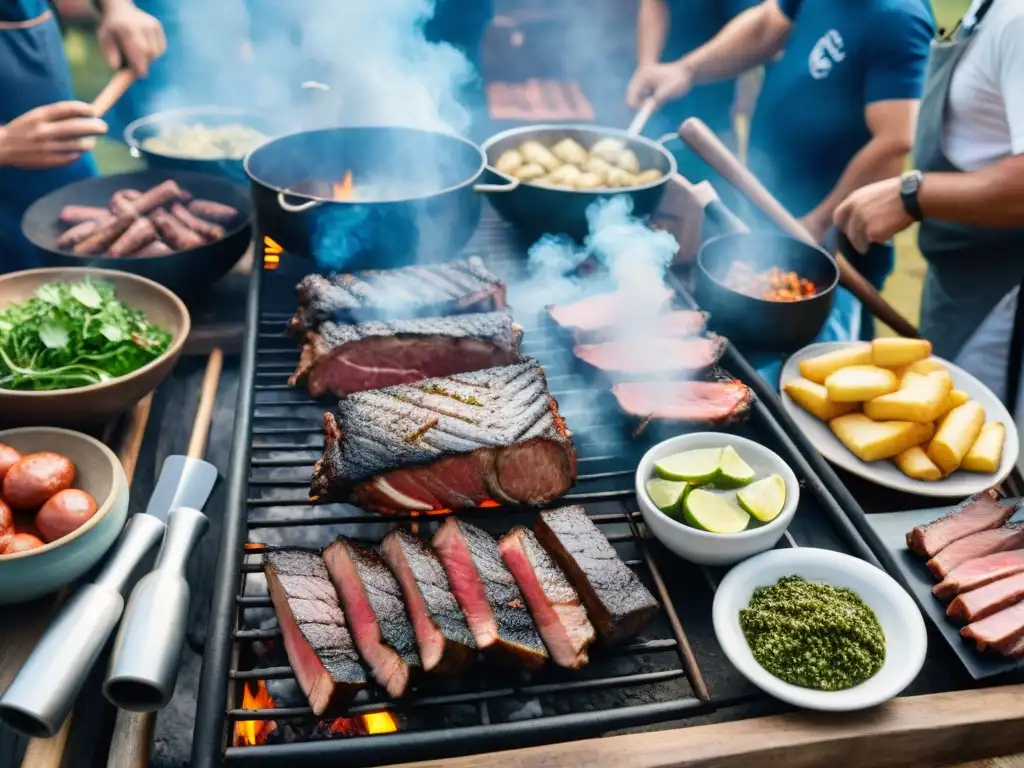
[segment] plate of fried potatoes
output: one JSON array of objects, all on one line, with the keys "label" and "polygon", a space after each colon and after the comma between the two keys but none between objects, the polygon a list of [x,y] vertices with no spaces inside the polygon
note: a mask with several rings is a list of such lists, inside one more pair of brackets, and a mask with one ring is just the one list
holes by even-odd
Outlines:
[{"label": "plate of fried potatoes", "polygon": [[931,343],[922,339],[880,338],[870,342],[830,342],[811,344],[787,359],[780,376],[783,406],[821,454],[833,464],[878,484],[904,492],[933,497],[964,497],[1001,483],[1017,462],[1019,443],[1017,429],[1007,409],[985,385],[958,366],[931,355]]}]

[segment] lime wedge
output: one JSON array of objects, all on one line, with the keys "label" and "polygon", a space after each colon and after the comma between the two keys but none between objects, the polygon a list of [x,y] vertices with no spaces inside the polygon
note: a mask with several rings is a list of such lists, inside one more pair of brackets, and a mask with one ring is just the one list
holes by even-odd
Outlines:
[{"label": "lime wedge", "polygon": [[698,529],[714,533],[725,534],[737,533],[746,529],[750,519],[748,514],[725,498],[701,489],[693,489],[686,497],[683,504],[684,518],[688,524]]},{"label": "lime wedge", "polygon": [[770,522],[778,516],[784,507],[787,496],[787,491],[784,479],[776,473],[744,488],[737,492],[737,500],[740,506],[759,521],[764,522]]},{"label": "lime wedge", "polygon": [[647,482],[646,489],[651,500],[658,509],[671,516],[675,517],[681,515],[681,504],[689,484],[684,481],[680,482],[665,480],[661,478],[653,478]]},{"label": "lime wedge", "polygon": [[732,446],[726,446],[722,451],[719,463],[719,474],[714,481],[717,486],[723,488],[737,488],[748,485],[755,479],[755,472],[741,457]]},{"label": "lime wedge", "polygon": [[664,479],[676,481],[685,481],[692,484],[699,485],[711,482],[717,475],[722,448],[706,448],[687,451],[667,457],[655,463],[654,468],[657,476]]}]

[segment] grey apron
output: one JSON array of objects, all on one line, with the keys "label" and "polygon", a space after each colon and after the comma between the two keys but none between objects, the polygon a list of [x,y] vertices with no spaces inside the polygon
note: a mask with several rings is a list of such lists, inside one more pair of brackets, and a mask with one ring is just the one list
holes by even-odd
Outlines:
[{"label": "grey apron", "polygon": [[[936,354],[950,360],[954,359],[1000,301],[1024,279],[1024,230],[984,228],[925,219],[920,226],[919,247],[928,264],[922,299],[920,332],[931,340]],[[950,84],[957,65],[974,39],[974,33],[994,1],[987,0],[979,8],[973,23],[961,27],[951,40],[933,41],[928,75],[921,103],[914,154],[914,166],[924,172],[962,172],[945,156],[942,146],[942,129],[945,122]]]}]

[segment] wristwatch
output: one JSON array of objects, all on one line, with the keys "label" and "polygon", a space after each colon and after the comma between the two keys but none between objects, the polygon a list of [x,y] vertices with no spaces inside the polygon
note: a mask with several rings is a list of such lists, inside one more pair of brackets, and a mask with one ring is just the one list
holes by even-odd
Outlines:
[{"label": "wristwatch", "polygon": [[904,207],[908,214],[916,221],[921,221],[924,216],[918,198],[919,189],[923,181],[923,175],[921,171],[917,170],[911,170],[903,173],[900,177],[900,184],[899,188],[901,200]]}]

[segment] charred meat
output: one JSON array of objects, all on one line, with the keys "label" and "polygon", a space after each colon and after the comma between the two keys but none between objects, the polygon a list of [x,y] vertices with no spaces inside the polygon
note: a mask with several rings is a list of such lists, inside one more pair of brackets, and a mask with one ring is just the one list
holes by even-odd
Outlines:
[{"label": "charred meat", "polygon": [[926,525],[917,526],[907,533],[907,547],[913,551],[930,558],[954,542],[979,532],[1000,527],[1015,513],[1016,507],[1000,505],[994,491],[985,491],[969,498],[951,510],[948,514]]},{"label": "charred meat", "polygon": [[471,663],[477,646],[461,609],[452,592],[443,567],[433,550],[419,538],[401,529],[397,529],[388,534],[381,545],[381,552],[398,581],[418,644],[424,670],[441,674],[455,674]]},{"label": "charred meat", "polygon": [[644,631],[658,610],[657,602],[638,577],[619,557],[612,545],[589,517],[582,505],[542,511],[534,527],[537,537],[582,597],[587,613],[605,644],[621,643]]},{"label": "charred meat", "polygon": [[377,681],[392,697],[400,697],[407,691],[411,672],[420,666],[414,633],[406,613],[400,588],[392,573],[376,551],[361,546],[343,537],[339,537],[324,550],[323,559],[338,595],[358,650]]},{"label": "charred meat", "polygon": [[519,343],[522,332],[506,312],[391,321],[373,321],[356,325],[340,325],[330,321],[322,323],[315,331],[308,331],[298,367],[288,383],[293,386],[305,379],[311,396],[320,397],[330,393],[341,398],[351,393],[520,362]]},{"label": "charred meat", "polygon": [[630,377],[641,376],[669,377],[692,376],[713,367],[724,354],[726,342],[723,338],[710,334],[707,338],[651,338],[632,341],[617,341],[595,344],[579,344],[574,347],[573,354],[584,363],[607,374]]},{"label": "charred meat", "polygon": [[513,576],[502,562],[497,543],[489,534],[477,527],[450,516],[434,535],[433,543],[446,572],[453,592],[462,609],[479,648],[527,669],[535,669],[544,665],[548,655]]},{"label": "charred meat", "polygon": [[336,412],[324,415],[325,452],[314,468],[310,494],[319,500],[348,501],[384,513],[405,510],[422,511],[471,507],[491,498],[505,504],[541,506],[563,495],[576,481],[576,457],[570,435],[547,388],[544,376],[536,361],[528,359],[519,364],[352,394],[341,401]]},{"label": "charred meat", "polygon": [[539,543],[532,532],[520,525],[498,540],[498,548],[506,565],[515,578],[537,627],[555,663],[570,669],[579,669],[588,662],[587,648],[595,639],[596,635],[577,594],[562,572]]},{"label": "charred meat", "polygon": [[361,665],[335,590],[320,554],[298,550],[281,550],[267,554],[263,565],[271,598],[282,634],[286,653],[299,685],[307,697],[315,715],[320,715],[346,704],[367,682],[366,672]]},{"label": "charred meat", "polygon": [[960,594],[952,601],[947,609],[947,616],[963,622],[977,621],[1018,603],[1024,598],[1024,572],[1001,579],[974,590]]},{"label": "charred meat", "polygon": [[651,382],[621,382],[612,386],[612,392],[622,410],[629,415],[643,419],[692,424],[726,424],[741,420],[747,416],[754,400],[753,392],[744,384],[737,380],[725,381],[673,381]]},{"label": "charred meat", "polygon": [[998,580],[1024,572],[1024,548],[1005,552],[1001,552],[970,560],[954,568],[943,581],[936,585],[932,591],[935,596],[944,600],[948,600],[961,593],[977,589]]},{"label": "charred meat", "polygon": [[950,544],[927,562],[927,567],[937,579],[944,579],[954,568],[967,561],[999,552],[1017,549],[1024,547],[1024,523],[1007,523],[1001,527],[972,534]]},{"label": "charred meat", "polygon": [[288,325],[293,332],[300,332],[314,328],[326,320],[350,323],[378,319],[394,319],[496,311],[506,308],[505,285],[486,269],[478,257],[436,264],[329,276],[309,275],[298,284],[299,309]]}]

